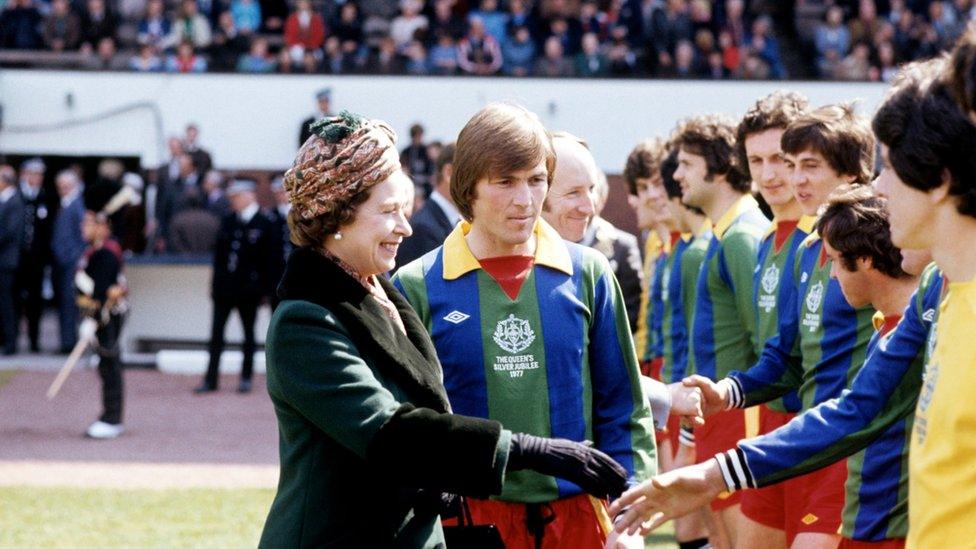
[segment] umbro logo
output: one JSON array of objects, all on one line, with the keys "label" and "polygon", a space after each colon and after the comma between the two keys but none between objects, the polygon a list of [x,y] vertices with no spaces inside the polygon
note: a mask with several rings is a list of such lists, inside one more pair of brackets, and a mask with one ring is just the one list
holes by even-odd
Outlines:
[{"label": "umbro logo", "polygon": [[924,321],[931,322],[934,320],[935,314],[935,310],[933,309],[928,309],[923,313],[922,318]]},{"label": "umbro logo", "polygon": [[459,324],[464,321],[471,317],[465,313],[455,310],[442,318],[445,320],[454,324]]}]

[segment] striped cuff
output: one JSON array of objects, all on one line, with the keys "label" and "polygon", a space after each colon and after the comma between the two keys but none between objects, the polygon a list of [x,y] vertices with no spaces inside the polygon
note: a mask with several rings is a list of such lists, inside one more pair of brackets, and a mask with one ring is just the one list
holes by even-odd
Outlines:
[{"label": "striped cuff", "polygon": [[696,444],[695,441],[695,437],[693,429],[686,427],[682,426],[679,430],[679,444],[687,447],[694,448]]},{"label": "striped cuff", "polygon": [[733,377],[725,377],[717,383],[725,387],[727,396],[726,410],[738,408],[743,408],[745,400],[744,393],[740,382]]},{"label": "striped cuff", "polygon": [[717,462],[721,470],[726,487],[729,492],[734,492],[746,488],[755,488],[756,484],[752,474],[748,467],[743,451],[737,447],[718,454],[714,458]]}]

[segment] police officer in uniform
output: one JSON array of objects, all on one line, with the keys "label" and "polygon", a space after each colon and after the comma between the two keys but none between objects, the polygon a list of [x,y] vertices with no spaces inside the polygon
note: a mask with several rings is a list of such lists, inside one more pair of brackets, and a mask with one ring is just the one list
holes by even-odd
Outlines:
[{"label": "police officer in uniform", "polygon": [[277,232],[270,219],[261,212],[255,196],[255,183],[245,180],[234,180],[227,189],[232,211],[222,221],[215,248],[212,284],[213,314],[212,331],[209,349],[210,357],[208,369],[202,384],[195,389],[197,394],[217,391],[220,358],[224,348],[224,329],[231,311],[236,309],[241,319],[244,333],[243,364],[238,392],[245,393],[250,392],[254,357],[256,346],[254,328],[257,310],[263,299],[271,294],[271,268],[273,259],[280,255],[280,246],[275,236]]}]

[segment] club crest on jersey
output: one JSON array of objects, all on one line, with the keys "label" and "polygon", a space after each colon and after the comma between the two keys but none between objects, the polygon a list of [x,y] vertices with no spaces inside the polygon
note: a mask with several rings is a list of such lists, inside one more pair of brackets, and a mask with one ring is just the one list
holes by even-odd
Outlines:
[{"label": "club crest on jersey", "polygon": [[528,321],[516,317],[511,313],[507,318],[499,321],[493,334],[493,340],[504,350],[513,354],[523,351],[529,347],[535,339],[535,335]]},{"label": "club crest on jersey", "polygon": [[824,285],[822,281],[819,281],[811,287],[805,301],[807,307],[810,312],[816,312],[820,309],[823,299],[824,289]]},{"label": "club crest on jersey", "polygon": [[761,281],[761,284],[764,291],[769,294],[774,293],[779,283],[780,275],[780,271],[776,265],[772,263],[763,274]]}]

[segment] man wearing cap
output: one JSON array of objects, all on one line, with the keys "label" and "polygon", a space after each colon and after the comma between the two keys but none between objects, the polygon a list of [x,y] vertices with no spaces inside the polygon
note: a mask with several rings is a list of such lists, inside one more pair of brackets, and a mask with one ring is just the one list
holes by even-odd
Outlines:
[{"label": "man wearing cap", "polygon": [[[20,191],[24,206],[22,252],[16,279],[17,312],[18,324],[21,313],[27,318],[30,351],[39,352],[39,323],[43,308],[42,287],[45,267],[50,259],[51,232],[55,208],[52,199],[44,189],[43,185],[46,166],[40,158],[34,158],[27,161],[21,166]],[[71,351],[62,347],[61,352]]]},{"label": "man wearing cap", "polygon": [[314,114],[303,121],[300,128],[300,134],[298,146],[301,147],[312,134],[310,129],[310,125],[320,119],[332,116],[330,102],[331,104],[331,88],[324,88],[315,93],[318,106],[318,113]]},{"label": "man wearing cap", "polygon": [[16,175],[12,167],[3,164],[0,168],[0,332],[3,336],[3,353],[10,356],[16,352],[16,343],[18,332],[14,304],[14,276],[20,260],[21,244],[23,233],[24,206],[15,185]]},{"label": "man wearing cap", "polygon": [[245,393],[250,391],[256,345],[254,327],[258,305],[271,294],[271,259],[280,253],[272,222],[261,212],[255,197],[255,185],[253,181],[239,179],[232,182],[227,191],[232,211],[223,218],[215,249],[211,294],[213,302],[212,332],[209,347],[210,358],[207,373],[202,383],[194,391],[199,394],[217,391],[220,360],[224,347],[224,329],[231,312],[235,308],[240,316],[244,334],[243,362],[238,392]]}]

